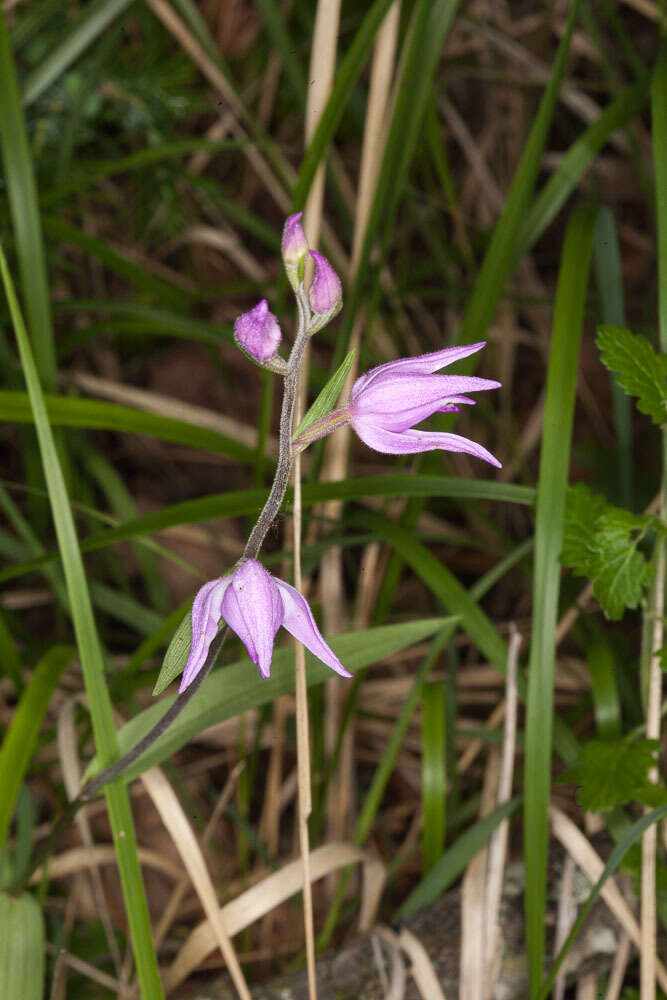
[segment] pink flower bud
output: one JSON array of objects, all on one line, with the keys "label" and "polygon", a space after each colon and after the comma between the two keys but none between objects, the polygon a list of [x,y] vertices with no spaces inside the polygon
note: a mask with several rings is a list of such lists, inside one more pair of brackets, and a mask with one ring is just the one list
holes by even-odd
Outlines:
[{"label": "pink flower bud", "polygon": [[288,217],[284,225],[281,246],[283,259],[285,266],[297,267],[309,248],[307,240],[301,224],[302,212],[298,212]]},{"label": "pink flower bud", "polygon": [[315,273],[308,292],[310,306],[316,314],[328,314],[334,311],[342,299],[342,286],[339,278],[325,257],[316,251],[310,251],[312,257],[315,262]]},{"label": "pink flower bud", "polygon": [[237,344],[254,359],[261,363],[275,357],[281,341],[281,332],[277,319],[269,310],[267,299],[262,299],[253,309],[237,318],[234,325],[234,334]]}]

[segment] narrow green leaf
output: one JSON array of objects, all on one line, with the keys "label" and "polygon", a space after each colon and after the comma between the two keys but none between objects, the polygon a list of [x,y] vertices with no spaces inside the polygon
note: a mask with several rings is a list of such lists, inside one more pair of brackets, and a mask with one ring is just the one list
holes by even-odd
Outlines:
[{"label": "narrow green leaf", "polygon": [[[480,499],[532,504],[535,492],[532,487],[465,479],[457,477],[397,474],[386,476],[361,477],[334,482],[304,484],[302,500],[304,507],[330,500],[338,499],[346,501],[376,496],[394,496],[398,494],[431,497],[442,496],[461,499]],[[200,523],[213,519],[258,514],[266,498],[266,490],[250,490],[218,494],[170,506],[112,528],[95,533],[82,542],[82,551],[87,552],[178,525]],[[15,578],[58,558],[57,552],[0,571],[0,582]],[[289,505],[292,501],[292,491],[288,490],[285,501]]]},{"label": "narrow green leaf", "polygon": [[[0,247],[0,269],[21,359],[24,377],[30,398],[43,468],[66,581],[71,611],[89,704],[96,744],[103,765],[110,763],[117,753],[116,737],[110,700],[104,677],[104,661],[94,618],[72,512],[33,354],[4,254]],[[105,792],[131,933],[141,992],[145,1000],[162,1000],[163,995],[152,938],[152,934],[137,851],[132,815],[126,789],[118,783],[111,783]]]},{"label": "narrow green leaf", "polygon": [[537,995],[540,1000],[547,1000],[558,972],[592,907],[596,901],[606,882],[616,871],[628,850],[641,839],[644,832],[652,825],[661,821],[667,814],[667,806],[652,811],[635,822],[612,851],[606,864],[601,876],[581,908],[568,936],[551,968],[548,976]]},{"label": "narrow green leaf", "polygon": [[[255,453],[252,449],[214,430],[184,421],[105,401],[55,396],[44,396],[50,422],[55,426],[81,427],[88,429],[111,430],[123,433],[143,434],[163,440],[230,456],[245,462],[251,462]],[[6,422],[31,424],[33,420],[29,397],[26,393],[11,391],[0,391],[0,419]]]},{"label": "narrow green leaf", "polygon": [[535,551],[533,594],[533,622],[527,695],[524,812],[524,846],[526,858],[526,930],[530,996],[538,996],[543,973],[546,895],[546,866],[552,745],[554,656],[561,568],[560,559],[564,529],[566,497],[579,352],[596,215],[595,210],[579,209],[572,212],[566,232],[557,287],[547,381],[536,510]]},{"label": "narrow green leaf", "polygon": [[[204,685],[168,730],[122,777],[128,781],[170,756],[203,730],[216,723],[269,703],[294,689],[293,648],[282,648],[274,650],[270,679],[261,678],[256,668],[248,658],[213,672]],[[410,646],[442,629],[450,620],[446,618],[434,618],[329,637],[327,641],[348,670],[354,672]],[[121,728],[117,735],[121,755],[128,751],[149,731],[175,699],[175,695],[157,702],[138,714]],[[320,683],[331,676],[331,671],[310,653],[306,651],[307,681],[309,686]],[[92,777],[100,768],[100,763],[96,757],[88,766],[85,777]]]},{"label": "narrow green leaf", "polygon": [[27,106],[35,102],[50,85],[75,62],[78,58],[134,0],[96,0],[87,6],[70,26],[57,46],[44,57],[26,80],[23,89],[23,102]]},{"label": "narrow green leaf", "polygon": [[629,395],[636,396],[638,409],[651,418],[654,423],[660,426],[667,420],[667,386],[665,382],[667,371],[667,358],[663,355],[658,355],[649,342],[644,336],[632,333],[627,329],[609,326],[601,326],[598,330],[597,343],[603,362],[608,369],[614,373],[621,388]]},{"label": "narrow green leaf", "polygon": [[191,618],[191,613],[189,609],[183,617],[170,642],[159,674],[152,692],[154,697],[160,695],[183,670],[189,654],[192,641]]},{"label": "narrow green leaf", "polygon": [[618,94],[611,103],[604,108],[599,116],[572,144],[563,156],[557,168],[536,196],[527,214],[522,220],[517,242],[515,266],[544,233],[575,190],[581,179],[613,132],[625,125],[640,113],[647,100],[650,77],[647,73],[644,79]]},{"label": "narrow green leaf", "polygon": [[68,646],[54,646],[40,661],[22,695],[0,747],[0,787],[2,791],[0,798],[0,851],[4,844],[21,783],[26,773],[42,722],[47,710],[50,700],[65,666],[74,658],[75,650]]},{"label": "narrow green leaf", "polygon": [[4,183],[8,197],[23,291],[25,297],[28,319],[41,378],[47,389],[54,389],[56,380],[56,361],[51,316],[50,297],[41,221],[31,153],[18,87],[10,39],[4,13],[0,8],[0,126],[0,143],[4,168]]},{"label": "narrow green leaf", "polygon": [[41,908],[33,896],[27,893],[15,897],[0,891],[0,996],[5,1000],[42,1000],[44,993],[45,959],[45,938],[44,923]]},{"label": "narrow green leaf", "polygon": [[44,230],[54,240],[73,246],[85,254],[94,258],[139,289],[149,294],[161,304],[167,304],[177,308],[185,308],[194,294],[172,281],[159,277],[100,238],[87,234],[60,216],[46,216],[43,220]]},{"label": "narrow green leaf", "polygon": [[352,365],[356,354],[356,348],[349,352],[340,366],[327,382],[293,433],[293,441],[309,426],[327,414],[334,408]]},{"label": "narrow green leaf", "polygon": [[422,791],[423,813],[422,854],[422,870],[425,875],[433,868],[442,855],[445,841],[446,746],[445,731],[445,681],[433,681],[424,686],[422,694]]},{"label": "narrow green leaf", "polygon": [[402,920],[433,902],[448,889],[465,869],[468,864],[488,841],[494,831],[504,819],[509,818],[517,809],[520,799],[516,797],[496,808],[487,816],[477,822],[456,840],[441,856],[434,866],[410,893],[395,915],[395,920]]}]

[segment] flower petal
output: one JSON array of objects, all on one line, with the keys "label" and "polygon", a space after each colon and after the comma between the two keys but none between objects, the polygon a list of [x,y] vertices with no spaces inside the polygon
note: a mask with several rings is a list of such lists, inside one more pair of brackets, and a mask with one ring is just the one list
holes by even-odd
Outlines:
[{"label": "flower petal", "polygon": [[435,450],[442,450],[467,453],[484,460],[501,469],[501,464],[487,449],[473,441],[457,434],[440,432],[430,432],[418,430],[408,430],[398,433],[379,426],[370,420],[353,421],[354,428],[358,435],[368,446],[377,451],[388,454],[412,454]]},{"label": "flower petal", "polygon": [[262,677],[269,677],[275,635],[281,623],[282,611],[276,583],[263,566],[257,560],[249,559],[233,573],[232,586],[228,589],[222,604],[222,615],[227,623],[244,643],[251,659],[257,666]]},{"label": "flower petal", "polygon": [[293,587],[281,580],[276,579],[275,582],[279,590],[284,610],[282,625],[327,666],[342,676],[347,677],[353,676],[343,666],[338,658],[324,640],[318,628],[308,603],[301,593]]},{"label": "flower petal", "polygon": [[193,602],[191,617],[192,640],[190,650],[182,676],[179,693],[186,689],[194,679],[204,664],[212,641],[216,636],[221,615],[221,603],[233,577],[228,576],[210,581],[203,585],[197,593]]},{"label": "flower petal", "polygon": [[417,374],[429,374],[481,350],[487,342],[480,342],[472,345],[462,345],[442,349],[438,351],[414,357],[400,359],[376,367],[357,379],[352,388],[350,395],[351,400],[357,398],[359,392],[366,388],[380,374],[386,373]]},{"label": "flower petal", "polygon": [[394,431],[403,431],[419,423],[433,413],[456,404],[456,398],[462,398],[461,393],[493,389],[501,384],[494,380],[463,376],[404,374],[389,373],[379,376],[349,404],[353,416],[362,417],[373,414],[381,426]]}]

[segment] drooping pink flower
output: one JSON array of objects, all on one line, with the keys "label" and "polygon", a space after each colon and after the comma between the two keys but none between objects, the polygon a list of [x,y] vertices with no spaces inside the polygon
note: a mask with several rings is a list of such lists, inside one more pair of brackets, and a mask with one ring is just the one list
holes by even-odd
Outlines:
[{"label": "drooping pink flower", "polygon": [[191,648],[183,673],[179,692],[188,687],[204,664],[212,641],[216,636],[221,618],[237,634],[244,644],[252,661],[256,664],[262,677],[269,678],[275,636],[281,625],[295,637],[326,665],[342,676],[351,676],[324,640],[316,624],[308,603],[300,592],[285,582],[273,577],[256,559],[248,559],[231,574],[208,582],[201,587],[194,599],[191,616],[192,636]]},{"label": "drooping pink flower", "polygon": [[281,340],[281,331],[277,318],[270,312],[267,300],[263,298],[253,309],[237,318],[234,325],[234,336],[238,345],[255,360],[261,363],[274,357],[277,353]]},{"label": "drooping pink flower", "polygon": [[440,369],[480,350],[486,343],[481,343],[449,348],[412,358],[406,358],[378,366],[356,380],[351,391],[347,411],[354,430],[367,445],[377,451],[390,454],[409,454],[438,449],[457,452],[466,452],[501,468],[501,463],[484,447],[462,436],[446,432],[428,432],[413,427],[436,412],[458,412],[461,405],[474,405],[466,393],[497,388],[500,382],[469,376],[433,374]]},{"label": "drooping pink flower", "polygon": [[342,299],[342,286],[338,276],[324,255],[316,251],[309,251],[315,263],[315,272],[308,293],[310,305],[313,311],[318,314],[329,314],[338,309]]}]

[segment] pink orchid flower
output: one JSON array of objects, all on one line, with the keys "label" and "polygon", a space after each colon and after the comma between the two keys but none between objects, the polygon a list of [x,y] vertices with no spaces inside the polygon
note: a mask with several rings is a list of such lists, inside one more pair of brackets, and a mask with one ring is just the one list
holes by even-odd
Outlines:
[{"label": "pink orchid flower", "polygon": [[346,413],[357,435],[372,449],[389,454],[411,454],[435,449],[468,453],[501,468],[501,463],[484,447],[460,435],[446,432],[432,432],[414,429],[415,425],[437,412],[458,412],[461,405],[475,405],[465,393],[498,388],[500,382],[471,376],[443,375],[433,374],[440,369],[480,350],[486,342],[449,348],[411,358],[402,359],[378,366],[356,380],[352,388]]},{"label": "pink orchid flower", "polygon": [[179,691],[181,692],[190,685],[205,662],[211,643],[216,636],[221,618],[238,635],[263,678],[269,678],[275,636],[281,625],[286,629],[327,666],[344,677],[351,676],[324,640],[316,624],[308,603],[300,592],[280,579],[274,578],[256,559],[248,559],[231,574],[208,582],[201,587],[194,599],[191,616],[192,634],[191,648],[183,673]]}]

